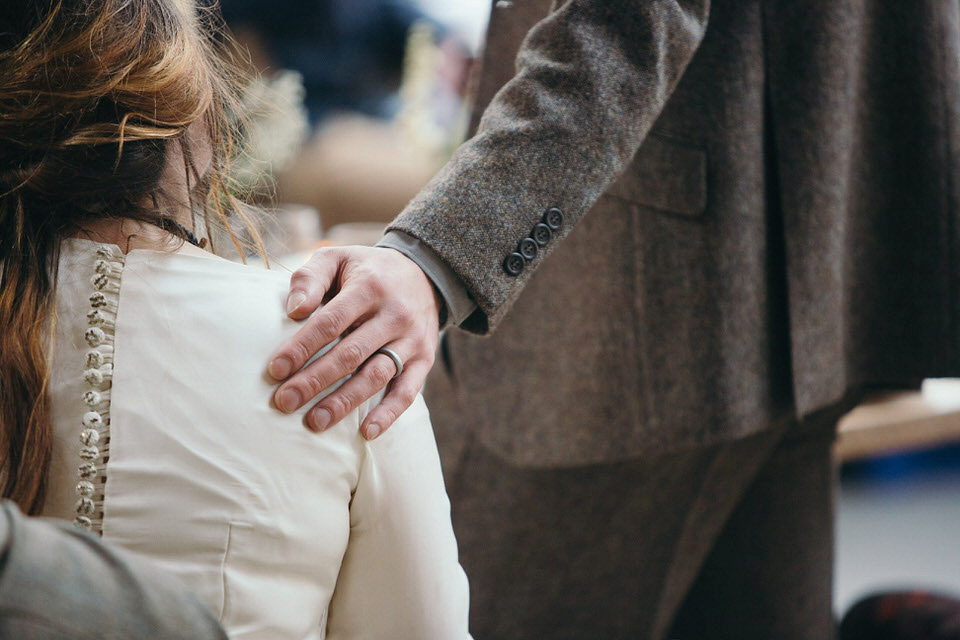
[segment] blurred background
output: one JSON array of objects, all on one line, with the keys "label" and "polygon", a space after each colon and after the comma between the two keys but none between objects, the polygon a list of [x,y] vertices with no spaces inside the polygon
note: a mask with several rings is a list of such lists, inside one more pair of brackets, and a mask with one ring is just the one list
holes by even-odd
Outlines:
[{"label": "blurred background", "polygon": [[266,230],[268,252],[281,263],[295,262],[323,244],[374,244],[384,227],[441,166],[465,136],[470,95],[469,76],[480,47],[491,4],[485,0],[460,0],[454,3],[431,0],[221,0],[222,13],[235,36],[249,55],[248,63],[255,78],[245,99],[251,118],[246,152],[237,164],[237,179],[255,193],[261,205],[276,212]]},{"label": "blurred background", "polygon": [[[256,194],[261,205],[275,212],[265,232],[272,261],[294,269],[317,247],[334,244],[374,244],[386,224],[429,179],[464,138],[471,96],[471,72],[481,48],[491,0],[220,0],[227,23],[249,53],[249,65],[257,77],[246,99],[252,115],[249,148],[238,168],[238,179]],[[835,602],[839,613],[871,591],[920,586],[960,594],[960,382],[953,380],[928,381],[921,392],[887,394],[874,397],[843,420],[836,454],[841,462],[838,504]]]}]

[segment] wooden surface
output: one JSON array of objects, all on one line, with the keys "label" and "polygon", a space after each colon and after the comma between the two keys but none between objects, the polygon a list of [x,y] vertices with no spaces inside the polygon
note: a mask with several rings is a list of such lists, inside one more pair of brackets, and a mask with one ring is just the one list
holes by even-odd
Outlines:
[{"label": "wooden surface", "polygon": [[960,397],[960,383],[953,381],[935,381],[932,387],[925,386],[924,392],[898,392],[879,395],[872,397],[845,416],[840,423],[836,451],[841,461],[848,461],[892,453],[923,449],[954,443],[960,443],[960,402],[955,398]]}]

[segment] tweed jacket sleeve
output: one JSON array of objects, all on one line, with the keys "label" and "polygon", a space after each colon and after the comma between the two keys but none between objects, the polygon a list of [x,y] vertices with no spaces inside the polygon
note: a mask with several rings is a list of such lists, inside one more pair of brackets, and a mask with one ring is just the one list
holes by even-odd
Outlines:
[{"label": "tweed jacket sleeve", "polygon": [[[459,276],[479,308],[460,325],[475,333],[492,332],[544,256],[560,241],[633,157],[703,37],[709,10],[709,0],[567,0],[529,31],[516,58],[516,75],[500,89],[483,114],[476,135],[458,149],[450,161],[389,226],[421,240]],[[562,223],[548,233],[532,233],[550,207],[562,211]],[[538,247],[532,251],[528,241],[521,252],[521,242],[533,235]],[[486,47],[497,46],[493,30]]]}]

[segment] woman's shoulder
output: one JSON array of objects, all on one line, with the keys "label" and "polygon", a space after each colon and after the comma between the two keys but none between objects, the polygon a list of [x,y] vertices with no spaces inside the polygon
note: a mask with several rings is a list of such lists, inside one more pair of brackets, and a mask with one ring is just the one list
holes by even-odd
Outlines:
[{"label": "woman's shoulder", "polygon": [[298,324],[285,315],[285,300],[289,283],[289,272],[231,262],[213,255],[199,255],[182,252],[133,251],[126,255],[121,282],[121,300],[130,301],[120,313],[128,312],[140,316],[140,321],[156,321],[181,322],[183,330],[194,332],[207,341],[241,343],[250,347],[261,345],[269,350],[275,349],[284,338],[295,333]]},{"label": "woman's shoulder", "polygon": [[255,383],[261,396],[274,388],[275,382],[266,375],[266,363],[274,351],[302,325],[286,316],[285,305],[290,272],[238,264],[203,252],[134,250],[124,254],[117,246],[72,238],[63,243],[58,280],[58,309],[65,327],[76,324],[77,331],[84,332],[91,293],[114,315],[109,328],[114,329],[117,360],[140,372],[165,371],[188,387],[237,389]]},{"label": "woman's shoulder", "polygon": [[205,294],[204,300],[221,305],[239,304],[266,295],[284,294],[289,281],[290,271],[276,265],[269,269],[261,263],[247,264],[231,261],[188,245],[175,250],[135,249],[126,253],[115,245],[96,242],[80,238],[66,238],[62,244],[60,263],[61,278],[68,287],[73,277],[82,275],[85,270],[94,269],[99,261],[109,260],[119,272],[122,288],[146,286],[157,297],[168,297],[198,300],[200,290]]},{"label": "woman's shoulder", "polygon": [[[239,264],[206,253],[177,251],[134,250],[124,254],[115,246],[74,239],[63,243],[58,280],[59,311],[68,325],[74,317],[79,330],[83,328],[90,291],[97,288],[95,280],[106,272],[108,283],[98,292],[115,311],[116,358],[139,371],[165,371],[186,386],[214,390],[237,390],[256,383],[259,396],[269,395],[276,383],[265,374],[266,363],[274,351],[302,325],[286,316],[285,303],[289,281],[289,272]],[[250,398],[231,393],[242,404]]]},{"label": "woman's shoulder", "polygon": [[[202,289],[213,297],[218,304],[241,304],[252,297],[285,293],[289,283],[290,271],[278,267],[268,268],[260,264],[245,264],[232,261],[185,246],[185,250],[170,252],[147,250],[134,250],[126,255],[124,273],[135,278],[155,278],[164,293],[175,293],[179,290],[186,293],[185,289]],[[282,305],[278,311],[284,312]]]}]

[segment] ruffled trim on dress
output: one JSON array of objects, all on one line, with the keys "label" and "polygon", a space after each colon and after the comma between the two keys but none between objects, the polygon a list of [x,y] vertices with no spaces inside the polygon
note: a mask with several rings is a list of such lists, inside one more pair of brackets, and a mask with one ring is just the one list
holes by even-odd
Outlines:
[{"label": "ruffled trim on dress", "polygon": [[90,305],[86,315],[88,327],[83,335],[89,349],[84,354],[84,373],[85,389],[82,398],[87,410],[79,418],[79,458],[75,526],[102,535],[104,489],[106,480],[106,467],[109,457],[110,397],[113,367],[115,323],[119,299],[120,281],[124,263],[124,256],[117,247],[102,245],[96,249],[96,258],[90,278],[91,288]]}]

